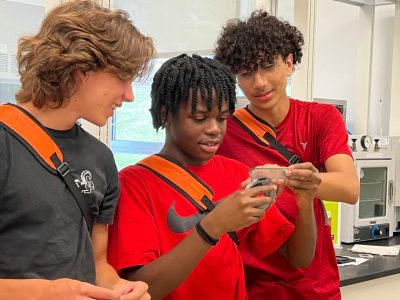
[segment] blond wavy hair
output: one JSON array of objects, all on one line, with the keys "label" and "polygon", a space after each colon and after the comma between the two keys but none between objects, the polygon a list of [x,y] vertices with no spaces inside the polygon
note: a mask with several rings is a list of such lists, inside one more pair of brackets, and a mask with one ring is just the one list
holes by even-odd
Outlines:
[{"label": "blond wavy hair", "polygon": [[19,41],[17,57],[22,86],[16,95],[16,101],[20,103],[33,102],[34,106],[40,108],[46,105],[55,108],[64,106],[76,89],[74,74],[77,70],[83,72],[106,70],[114,74],[123,80],[133,80],[145,75],[155,55],[155,51],[152,39],[143,35],[131,22],[127,12],[120,10],[112,11],[102,7],[90,0],[80,0],[67,2],[56,7],[47,14],[38,33],[34,35],[21,37]]}]

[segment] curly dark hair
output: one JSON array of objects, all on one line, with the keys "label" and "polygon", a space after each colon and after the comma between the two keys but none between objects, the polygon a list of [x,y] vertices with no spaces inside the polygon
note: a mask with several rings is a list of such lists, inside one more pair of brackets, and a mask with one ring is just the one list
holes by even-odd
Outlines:
[{"label": "curly dark hair", "polygon": [[289,54],[293,54],[293,64],[301,63],[302,53],[302,47],[304,44],[303,34],[294,26],[285,21],[280,20],[274,16],[263,10],[257,10],[251,14],[247,21],[242,21],[238,19],[231,19],[223,28],[217,41],[216,49],[214,49],[215,59],[228,66],[235,75],[241,70],[257,70],[259,66],[262,66],[273,63],[277,56],[281,56],[285,60]]},{"label": "curly dark hair", "polygon": [[179,104],[184,101],[188,102],[191,91],[192,113],[196,110],[198,91],[200,91],[201,98],[207,101],[207,110],[212,111],[212,92],[215,91],[218,101],[218,108],[221,109],[223,101],[227,101],[229,105],[229,113],[233,113],[235,109],[236,98],[235,87],[235,78],[228,68],[222,64],[212,59],[193,54],[191,58],[186,53],[167,60],[156,73],[152,82],[151,95],[152,102],[150,111],[152,116],[154,129],[158,130],[161,126],[163,128],[166,120],[165,116],[169,113],[176,115],[179,111]]},{"label": "curly dark hair", "polygon": [[85,72],[107,70],[123,80],[130,80],[144,76],[151,65],[151,61],[155,54],[155,50],[151,38],[144,36],[132,23],[127,12],[120,10],[112,11],[102,7],[93,0],[78,0],[67,2],[56,7],[47,14],[38,33],[30,36],[20,37],[17,56],[22,87],[16,94],[16,99],[18,103],[32,102],[38,109],[46,105],[55,108],[62,107],[76,90],[74,75],[75,70]]}]

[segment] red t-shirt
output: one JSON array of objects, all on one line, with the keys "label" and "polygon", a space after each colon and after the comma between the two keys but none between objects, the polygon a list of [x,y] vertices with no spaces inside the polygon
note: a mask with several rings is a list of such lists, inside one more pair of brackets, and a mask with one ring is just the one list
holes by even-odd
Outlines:
[{"label": "red t-shirt", "polygon": [[[169,251],[191,232],[191,228],[184,232],[178,233],[172,229],[176,225],[168,218],[168,214],[172,207],[179,216],[192,216],[200,212],[192,204],[177,191],[147,169],[139,166],[130,166],[120,172],[121,192],[114,223],[109,229],[109,246],[108,259],[117,271],[127,267],[144,265],[156,259]],[[231,299],[240,300],[247,299],[244,282],[244,272],[240,252],[229,236],[225,234],[216,245],[204,257],[185,281],[165,299]],[[215,156],[203,166],[186,166],[190,170],[211,187],[214,192],[214,201],[222,199],[240,188],[240,183],[248,177],[249,168],[242,163],[220,156]],[[281,234],[278,239],[268,239],[269,232],[254,230],[259,233],[253,238],[255,250],[263,255],[276,250],[293,230],[292,225],[280,214],[271,210],[263,220],[279,225],[273,230],[278,230]],[[247,230],[239,234],[240,240],[247,236]]]},{"label": "red t-shirt", "polygon": [[[245,265],[246,283],[249,299],[253,300],[264,299],[296,300],[301,299],[340,299],[339,278],[335,255],[331,238],[330,229],[322,202],[314,198],[314,208],[317,230],[317,241],[315,255],[312,262],[308,268],[300,269],[292,267],[279,252],[263,257],[259,257],[249,248],[241,247],[242,258]],[[323,171],[325,161],[330,157],[336,154],[346,154],[352,156],[347,143],[348,137],[342,117],[337,109],[330,105],[301,101],[290,99],[290,108],[287,116],[277,128],[277,138],[287,149],[296,154],[304,161],[311,162],[318,170]],[[274,149],[259,144],[233,120],[229,117],[226,136],[217,154],[236,159],[252,167],[268,163],[288,166],[287,160]],[[285,217],[294,223],[297,213],[297,207],[294,201],[287,201],[294,195],[286,188],[276,201],[276,205]]]}]

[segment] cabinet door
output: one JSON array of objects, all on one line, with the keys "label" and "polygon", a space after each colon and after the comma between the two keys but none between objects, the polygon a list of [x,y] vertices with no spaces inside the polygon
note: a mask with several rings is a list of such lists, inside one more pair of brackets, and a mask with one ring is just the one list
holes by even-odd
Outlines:
[{"label": "cabinet door", "polygon": [[378,223],[390,223],[393,215],[393,182],[394,174],[393,161],[390,159],[382,159],[380,160],[356,160],[357,170],[360,181],[360,196],[355,208],[354,214],[355,226],[363,226]]}]

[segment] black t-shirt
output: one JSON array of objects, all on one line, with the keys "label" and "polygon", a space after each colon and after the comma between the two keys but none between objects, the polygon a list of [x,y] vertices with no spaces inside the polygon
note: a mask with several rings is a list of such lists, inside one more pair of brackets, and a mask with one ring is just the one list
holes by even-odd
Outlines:
[{"label": "black t-shirt", "polygon": [[[55,279],[65,277],[95,283],[95,267],[90,236],[79,208],[70,192],[60,177],[52,170],[46,166],[9,132],[0,126],[0,278],[38,278]],[[69,165],[76,182],[96,219],[96,223],[112,224],[119,188],[117,171],[112,153],[108,147],[85,131],[76,124],[71,130],[63,131],[47,130],[63,153],[64,159]]]}]

